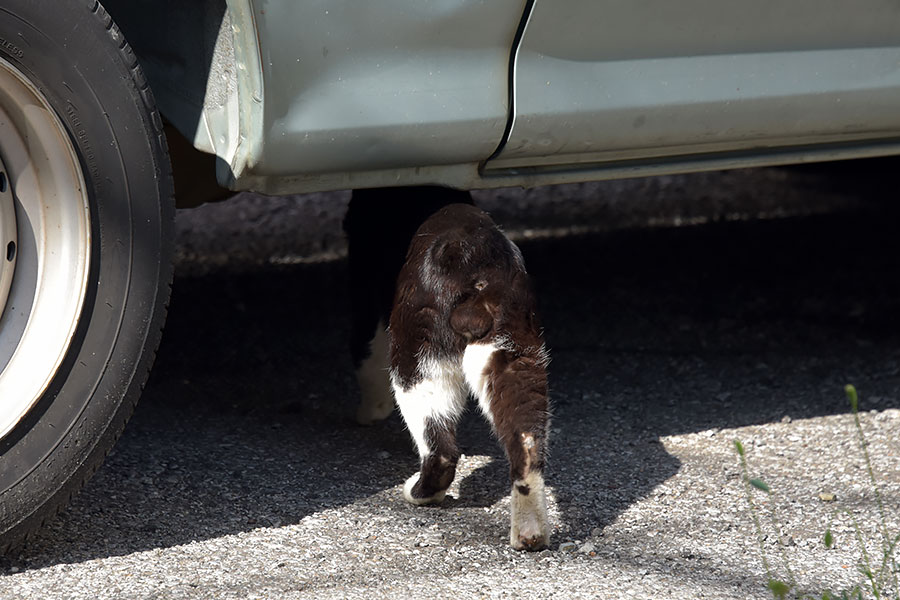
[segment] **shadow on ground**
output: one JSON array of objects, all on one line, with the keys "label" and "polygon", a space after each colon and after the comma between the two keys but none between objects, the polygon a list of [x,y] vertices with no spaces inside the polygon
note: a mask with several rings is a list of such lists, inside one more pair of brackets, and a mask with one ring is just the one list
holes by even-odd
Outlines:
[{"label": "shadow on ground", "polygon": [[[677,471],[680,465],[659,443],[667,435],[844,412],[843,383],[857,383],[866,409],[898,407],[900,340],[900,247],[897,216],[879,211],[771,221],[713,223],[705,226],[568,237],[523,243],[527,263],[538,283],[549,347],[555,412],[549,475],[561,517],[558,538],[603,527]],[[355,502],[399,499],[399,485],[417,467],[411,444],[396,414],[382,426],[361,429],[351,422],[356,396],[346,345],[345,262],[263,269],[238,275],[223,273],[176,281],[167,329],[154,372],[134,418],[107,463],[63,515],[26,546],[16,563],[32,568],[179,545],[263,527],[295,523],[314,512]],[[460,498],[449,501],[453,509],[474,511],[493,504],[507,493],[507,467],[474,410],[464,422],[460,437],[463,453],[499,458],[460,482]]]}]

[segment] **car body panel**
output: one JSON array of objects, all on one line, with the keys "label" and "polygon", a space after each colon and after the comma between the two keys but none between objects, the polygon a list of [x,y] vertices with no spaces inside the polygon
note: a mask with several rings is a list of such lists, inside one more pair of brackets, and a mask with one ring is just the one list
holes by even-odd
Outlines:
[{"label": "car body panel", "polygon": [[553,0],[449,0],[352,3],[346,0],[105,0],[141,60],[162,111],[197,149],[217,155],[217,180],[228,188],[278,194],[378,186],[436,184],[468,189],[517,185],[528,186],[642,175],[899,154],[900,143],[900,3],[893,0],[810,0],[742,2],[735,0]]},{"label": "car body panel", "polygon": [[246,175],[280,177],[314,173],[346,172],[482,162],[500,145],[508,118],[508,65],[511,46],[525,4],[523,0],[445,0],[413,3],[401,0],[367,3],[329,0],[304,2],[253,0],[261,60],[264,98],[262,130],[248,134],[262,136],[259,155],[247,159]]},{"label": "car body panel", "polygon": [[526,27],[515,65],[515,121],[501,153],[486,166],[491,169],[646,159],[818,144],[848,144],[866,140],[897,139],[900,129],[900,3],[882,0],[796,0],[790,1],[688,0],[676,3],[653,0],[537,0]]}]

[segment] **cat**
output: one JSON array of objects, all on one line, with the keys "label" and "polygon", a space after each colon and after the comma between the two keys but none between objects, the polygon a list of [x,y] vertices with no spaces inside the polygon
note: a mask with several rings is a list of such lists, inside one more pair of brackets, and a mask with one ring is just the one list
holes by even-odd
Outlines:
[{"label": "cat", "polygon": [[[415,505],[440,503],[453,480],[459,455],[454,431],[470,393],[474,396],[504,449],[510,465],[511,490],[510,543],[515,549],[538,550],[548,546],[549,530],[543,472],[548,440],[549,410],[546,369],[549,361],[536,311],[536,299],[519,249],[504,235],[487,214],[474,206],[468,193],[435,187],[355,192],[346,224],[350,239],[352,295],[365,293],[371,306],[363,309],[364,297],[354,301],[354,349],[363,399],[356,419],[364,424],[389,416],[395,400],[420,456],[420,470],[405,481],[403,497]],[[365,227],[380,243],[353,239]],[[375,320],[367,350],[361,342]],[[365,212],[381,212],[381,217],[362,218]],[[401,261],[396,247],[408,245]],[[422,223],[410,234],[414,221]],[[354,256],[370,245],[370,252]]]}]

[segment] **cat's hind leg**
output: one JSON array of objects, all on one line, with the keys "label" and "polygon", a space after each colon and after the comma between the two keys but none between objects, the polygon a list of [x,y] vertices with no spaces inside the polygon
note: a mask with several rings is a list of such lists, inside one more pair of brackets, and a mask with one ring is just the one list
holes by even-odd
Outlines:
[{"label": "cat's hind leg", "polygon": [[457,360],[428,361],[419,365],[418,376],[413,382],[402,382],[396,374],[391,374],[396,401],[409,431],[415,443],[420,459],[420,470],[409,478],[404,486],[404,498],[409,502],[417,505],[441,502],[454,478],[459,455],[456,439],[456,423],[464,409],[467,396],[465,380]]},{"label": "cat's hind leg", "polygon": [[480,407],[491,424],[509,460],[511,483],[511,509],[510,544],[518,550],[538,550],[547,546],[549,539],[549,526],[543,476],[549,418],[546,366],[548,359],[542,347],[515,349],[502,342],[470,344],[464,353],[463,366],[467,382],[478,399]]}]

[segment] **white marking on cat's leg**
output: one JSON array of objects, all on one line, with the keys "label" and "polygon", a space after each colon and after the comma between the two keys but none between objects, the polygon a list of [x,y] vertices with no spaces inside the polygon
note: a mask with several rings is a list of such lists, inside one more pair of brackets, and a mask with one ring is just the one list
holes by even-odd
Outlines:
[{"label": "white marking on cat's leg", "polygon": [[370,343],[370,355],[363,360],[356,372],[361,397],[361,401],[356,413],[356,421],[362,425],[370,425],[375,421],[379,421],[388,417],[394,408],[394,399],[391,389],[389,370],[389,344],[387,332],[382,322],[379,322],[373,338]]},{"label": "white marking on cat's leg", "polygon": [[490,396],[488,385],[487,367],[493,355],[499,348],[493,344],[470,344],[465,349],[462,362],[462,368],[467,384],[478,401],[479,407],[492,426],[494,422],[492,413],[490,409]]},{"label": "white marking on cat's leg", "polygon": [[[438,459],[440,464],[445,462],[445,457],[433,457],[434,448],[430,446],[426,431],[429,424],[453,428],[465,405],[466,395],[465,381],[458,363],[451,361],[423,361],[419,366],[419,371],[424,378],[404,391],[396,376],[392,375],[391,379],[396,400],[408,429],[415,443],[423,469],[427,459]],[[420,471],[408,479],[404,487],[404,498],[414,504],[441,502],[447,489],[438,490],[426,497],[414,497],[413,488],[421,476]],[[453,457],[451,469],[455,469],[455,457]],[[449,487],[449,481],[445,484]]]},{"label": "white marking on cat's leg", "polygon": [[526,474],[523,479],[514,481],[511,493],[511,514],[510,543],[512,547],[518,550],[538,550],[546,547],[549,539],[549,523],[546,502],[544,481],[541,472],[533,471]]},{"label": "white marking on cat's leg", "polygon": [[465,384],[459,365],[451,361],[423,361],[418,368],[424,379],[404,390],[397,378],[392,373],[391,380],[395,398],[405,422],[414,440],[421,460],[431,451],[425,439],[425,429],[427,420],[455,422],[464,407],[466,396]]}]

